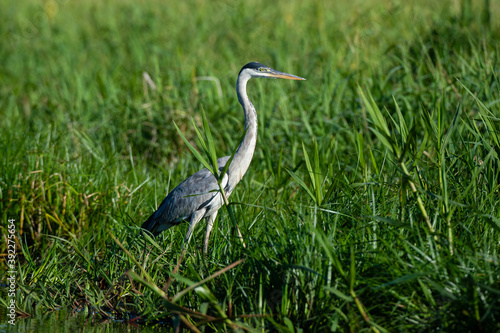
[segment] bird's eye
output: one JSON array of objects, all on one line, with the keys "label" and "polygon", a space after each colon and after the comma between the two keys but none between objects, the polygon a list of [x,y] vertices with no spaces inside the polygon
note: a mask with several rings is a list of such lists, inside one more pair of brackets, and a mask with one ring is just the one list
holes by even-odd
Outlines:
[{"label": "bird's eye", "polygon": [[264,72],[269,72],[269,69],[262,67],[261,68],[260,66],[259,71]]}]

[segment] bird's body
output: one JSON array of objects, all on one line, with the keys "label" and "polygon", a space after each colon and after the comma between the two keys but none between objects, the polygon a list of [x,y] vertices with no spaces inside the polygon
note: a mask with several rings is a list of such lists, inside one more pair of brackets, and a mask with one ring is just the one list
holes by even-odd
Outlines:
[{"label": "bird's body", "polygon": [[[193,174],[172,190],[163,201],[155,212],[143,223],[142,228],[151,232],[155,236],[169,228],[188,220],[190,224],[186,237],[188,241],[196,224],[203,218],[208,219],[204,248],[207,252],[209,236],[218,211],[223,204],[223,199],[216,178],[209,170],[205,168]],[[254,107],[247,96],[246,87],[248,80],[253,77],[280,78],[298,80],[304,79],[290,74],[279,72],[259,63],[252,62],[244,66],[240,71],[237,82],[237,91],[238,99],[243,108],[245,115],[245,135],[236,152],[222,180],[221,184],[228,198],[236,185],[247,171],[254,153],[257,137],[257,115]],[[220,173],[229,160],[230,155],[217,160],[217,165]]]}]

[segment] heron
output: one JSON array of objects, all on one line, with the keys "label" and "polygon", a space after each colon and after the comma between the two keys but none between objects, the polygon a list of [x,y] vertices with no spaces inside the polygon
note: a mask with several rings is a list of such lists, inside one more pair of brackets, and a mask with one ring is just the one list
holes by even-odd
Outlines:
[{"label": "heron", "polygon": [[[204,168],[190,176],[169,192],[156,211],[142,224],[142,228],[150,232],[155,237],[165,230],[184,222],[190,222],[185,239],[187,245],[195,227],[202,218],[207,220],[204,244],[204,252],[207,253],[210,234],[212,230],[218,211],[224,203],[216,177],[206,168]],[[229,197],[248,169],[256,147],[258,122],[256,110],[249,98],[246,91],[248,81],[252,78],[275,78],[295,80],[305,80],[304,78],[275,70],[258,62],[251,62],[242,67],[237,78],[236,89],[238,100],[243,109],[245,118],[245,134],[235,153],[225,174],[220,175],[231,156],[227,156],[217,159],[219,174],[222,178],[221,184],[227,197]]]}]

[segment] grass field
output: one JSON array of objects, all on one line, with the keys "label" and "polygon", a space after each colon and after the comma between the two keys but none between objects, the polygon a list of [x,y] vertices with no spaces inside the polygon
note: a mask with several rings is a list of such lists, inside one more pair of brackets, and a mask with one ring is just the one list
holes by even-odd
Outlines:
[{"label": "grass field", "polygon": [[[78,310],[101,319],[123,320],[159,329],[178,324],[193,331],[242,330],[305,332],[332,331],[406,331],[491,332],[500,330],[500,80],[499,76],[500,4],[494,1],[374,1],[200,1],[107,1],[35,0],[0,4],[0,156],[1,251],[7,253],[8,219],[16,219],[18,266],[16,302],[19,316],[41,316],[59,309]],[[204,226],[199,224],[185,254],[181,255],[187,224],[168,230],[155,239],[140,237],[139,227],[175,185],[202,167],[178,135],[174,121],[193,145],[201,146],[192,122],[202,128],[202,110],[206,113],[219,157],[231,154],[243,132],[243,115],[235,93],[236,76],[242,65],[255,60],[282,71],[305,77],[308,81],[252,80],[247,88],[259,115],[259,137],[252,165],[230,199],[246,248],[238,238],[225,207],[221,208],[212,234],[208,256],[202,253]],[[4,290],[0,302],[7,306]]]}]

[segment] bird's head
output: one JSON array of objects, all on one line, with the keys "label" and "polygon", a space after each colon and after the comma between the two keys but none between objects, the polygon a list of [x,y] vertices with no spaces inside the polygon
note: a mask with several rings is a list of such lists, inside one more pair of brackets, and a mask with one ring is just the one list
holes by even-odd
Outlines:
[{"label": "bird's head", "polygon": [[297,80],[305,80],[305,78],[275,70],[267,66],[257,62],[251,62],[242,67],[239,75],[249,76],[248,78],[254,77],[263,78],[275,78]]}]

